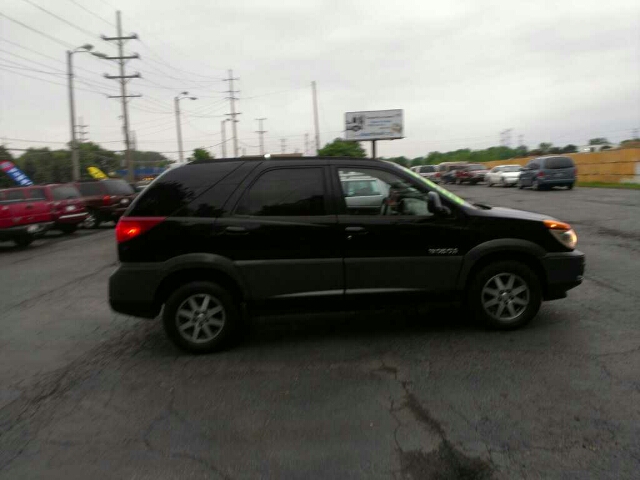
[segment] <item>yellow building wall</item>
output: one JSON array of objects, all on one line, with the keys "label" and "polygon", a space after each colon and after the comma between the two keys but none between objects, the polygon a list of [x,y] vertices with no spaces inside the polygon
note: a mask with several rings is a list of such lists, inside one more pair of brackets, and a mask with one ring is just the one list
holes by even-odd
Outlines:
[{"label": "yellow building wall", "polygon": [[[579,182],[637,183],[640,183],[640,148],[634,148],[632,149],[620,149],[589,153],[562,154],[562,155],[571,157],[577,166]],[[515,159],[494,161],[486,162],[486,165],[491,168],[499,165],[512,164],[524,165],[535,157],[528,157]]]}]

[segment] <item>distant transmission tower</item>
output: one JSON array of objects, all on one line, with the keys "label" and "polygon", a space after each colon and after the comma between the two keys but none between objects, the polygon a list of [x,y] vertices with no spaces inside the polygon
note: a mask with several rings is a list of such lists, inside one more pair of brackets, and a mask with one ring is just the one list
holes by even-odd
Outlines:
[{"label": "distant transmission tower", "polygon": [[511,145],[511,133],[513,129],[507,129],[500,132],[500,144],[501,146],[510,147]]}]

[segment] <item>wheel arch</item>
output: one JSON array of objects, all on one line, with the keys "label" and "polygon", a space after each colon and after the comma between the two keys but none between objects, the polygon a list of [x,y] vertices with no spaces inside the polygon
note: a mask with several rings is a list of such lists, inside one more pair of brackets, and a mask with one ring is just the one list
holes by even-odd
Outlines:
[{"label": "wheel arch", "polygon": [[159,310],[173,291],[181,286],[194,281],[206,281],[216,283],[230,292],[233,298],[240,304],[246,301],[249,296],[243,280],[232,261],[221,256],[206,254],[194,254],[175,258],[167,267],[167,273],[157,287],[154,296],[154,308]]},{"label": "wheel arch", "polygon": [[475,276],[481,269],[490,264],[499,261],[511,260],[520,262],[531,268],[539,279],[543,295],[546,295],[547,289],[547,283],[546,274],[541,259],[546,253],[544,249],[535,243],[519,239],[500,239],[486,242],[475,247],[466,254],[458,280],[457,286],[460,291],[467,291],[471,282]]}]

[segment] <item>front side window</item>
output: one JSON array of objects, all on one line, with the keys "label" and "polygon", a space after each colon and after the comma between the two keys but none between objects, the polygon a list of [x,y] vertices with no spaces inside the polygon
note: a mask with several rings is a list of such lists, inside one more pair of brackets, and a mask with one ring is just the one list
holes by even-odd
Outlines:
[{"label": "front side window", "polygon": [[35,200],[46,200],[46,197],[43,189],[41,188],[32,188],[34,189],[30,189],[30,199]]},{"label": "front side window", "polygon": [[534,162],[530,162],[527,166],[528,169],[533,170],[538,170],[540,168],[538,163]]},{"label": "front side window", "polygon": [[317,216],[326,214],[323,170],[319,168],[285,168],[266,171],[249,188],[242,196],[235,211],[235,215],[264,216]]},{"label": "front side window", "polygon": [[[339,168],[338,172],[347,215],[372,215],[393,216],[400,215],[419,216],[430,215],[427,205],[425,194],[420,191],[412,184],[406,180],[392,173],[383,170],[369,169]],[[357,187],[366,185],[366,191]]]}]

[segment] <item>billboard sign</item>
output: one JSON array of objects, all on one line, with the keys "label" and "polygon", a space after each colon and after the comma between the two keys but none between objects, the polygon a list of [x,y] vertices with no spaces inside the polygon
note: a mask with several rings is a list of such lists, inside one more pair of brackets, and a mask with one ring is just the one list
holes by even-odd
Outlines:
[{"label": "billboard sign", "polygon": [[376,140],[391,140],[404,138],[403,121],[403,109],[396,109],[394,110],[366,111],[345,113],[345,139],[357,141]]},{"label": "billboard sign", "polygon": [[0,164],[0,169],[8,175],[14,181],[21,186],[26,186],[33,185],[33,183],[13,162],[7,161],[2,161]]}]

